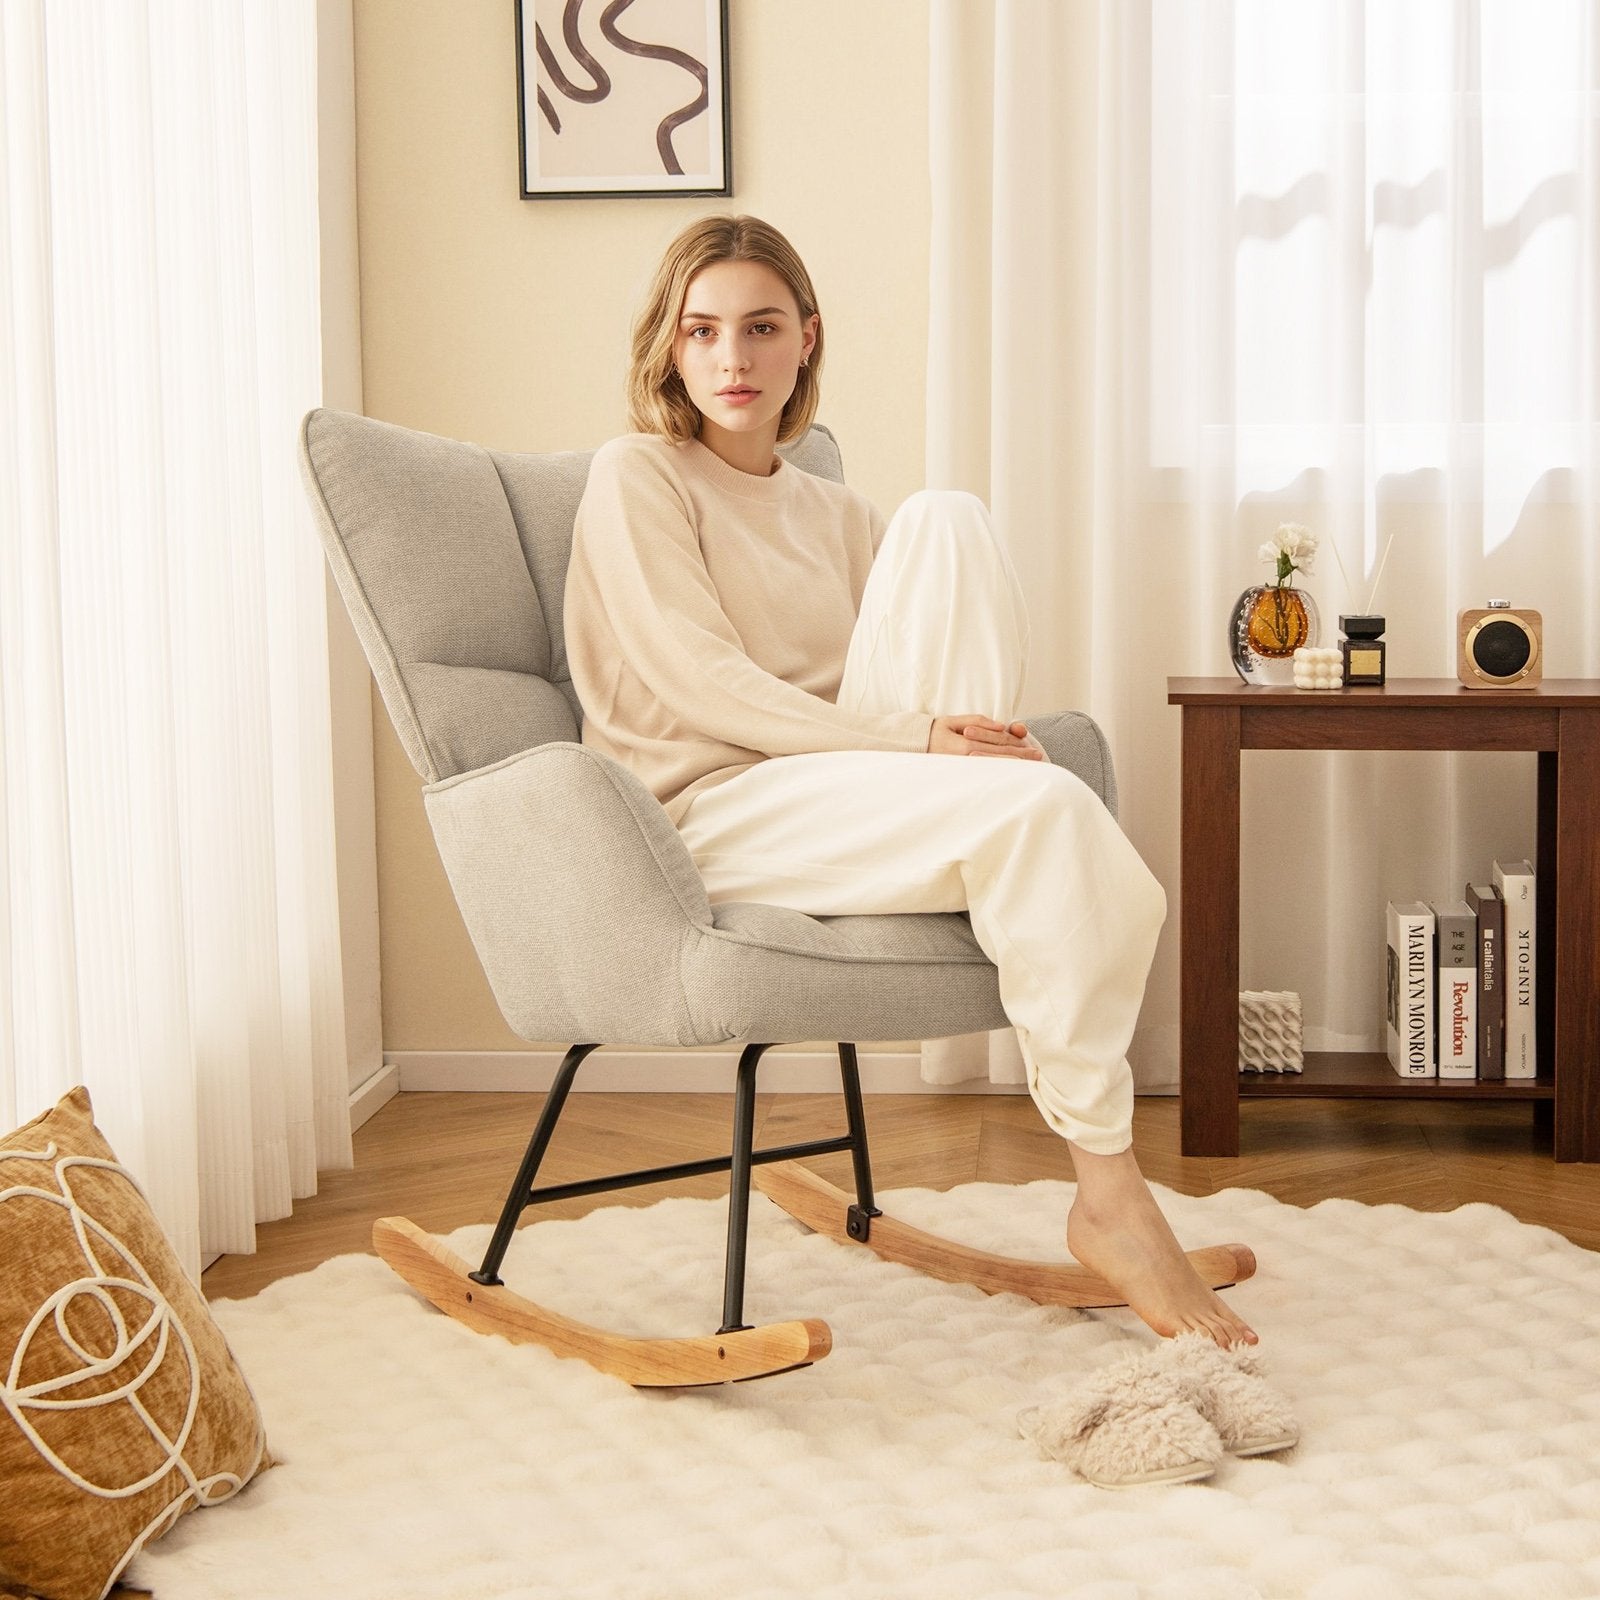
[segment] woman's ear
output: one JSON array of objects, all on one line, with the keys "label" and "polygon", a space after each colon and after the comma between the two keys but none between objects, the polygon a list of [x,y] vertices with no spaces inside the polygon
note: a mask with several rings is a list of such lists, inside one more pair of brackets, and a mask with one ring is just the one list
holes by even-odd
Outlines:
[{"label": "woman's ear", "polygon": [[820,317],[818,313],[813,313],[806,321],[803,327],[802,362],[808,361],[817,341],[818,332],[820,325]]}]

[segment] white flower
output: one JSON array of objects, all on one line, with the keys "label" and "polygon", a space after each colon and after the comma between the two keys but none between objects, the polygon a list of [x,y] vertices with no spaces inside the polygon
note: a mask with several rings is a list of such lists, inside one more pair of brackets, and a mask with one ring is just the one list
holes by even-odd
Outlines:
[{"label": "white flower", "polygon": [[1314,557],[1318,547],[1318,538],[1309,528],[1298,524],[1285,524],[1279,530],[1279,536],[1291,557],[1302,560],[1307,563]]},{"label": "white flower", "polygon": [[1276,582],[1281,586],[1297,571],[1310,571],[1318,545],[1318,536],[1307,527],[1296,523],[1286,523],[1279,526],[1272,538],[1259,547],[1258,558],[1273,564],[1276,569]]}]

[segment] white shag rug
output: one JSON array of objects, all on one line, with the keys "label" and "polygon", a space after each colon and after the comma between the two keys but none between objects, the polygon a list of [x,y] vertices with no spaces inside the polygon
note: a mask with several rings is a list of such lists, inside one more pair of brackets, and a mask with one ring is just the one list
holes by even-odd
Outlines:
[{"label": "white shag rug", "polygon": [[[1076,1312],[943,1283],[808,1232],[760,1195],[753,1197],[747,1321],[823,1316],[834,1330],[833,1354],[809,1369],[715,1389],[638,1391],[573,1360],[472,1333],[432,1309],[373,1257],[348,1255],[215,1311],[264,1408],[275,1467],[233,1501],[185,1518],[127,1574],[162,1600],[906,1600],[1255,1600],[1557,1600],[1600,1596],[1600,1257],[1484,1204],[1437,1215],[1331,1199],[1305,1211],[1245,1189],[1198,1199],[1157,1191],[1186,1246],[1242,1239],[1258,1252],[1259,1274],[1229,1293],[1261,1333],[1267,1376],[1290,1397],[1304,1430],[1301,1445],[1281,1457],[1228,1461],[1209,1483],[1111,1493],[1089,1487],[1017,1436],[1014,1415],[1150,1335],[1128,1312]],[[719,1323],[726,1202],[674,1199],[524,1227],[502,1273],[511,1286],[577,1318],[639,1334],[704,1334]],[[884,1209],[927,1229],[1015,1255],[1058,1258],[1072,1185],[1045,1181],[886,1193]],[[459,1230],[451,1246],[476,1264],[488,1226]]]}]

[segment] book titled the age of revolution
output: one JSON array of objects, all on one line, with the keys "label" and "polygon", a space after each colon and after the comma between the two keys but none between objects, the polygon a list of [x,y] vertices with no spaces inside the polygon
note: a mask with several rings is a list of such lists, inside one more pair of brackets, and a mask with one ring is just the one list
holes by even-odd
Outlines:
[{"label": "book titled the age of revolution", "polygon": [[1474,1079],[1477,1075],[1478,1025],[1477,921],[1466,901],[1435,903],[1436,934],[1437,1064],[1440,1079]]}]

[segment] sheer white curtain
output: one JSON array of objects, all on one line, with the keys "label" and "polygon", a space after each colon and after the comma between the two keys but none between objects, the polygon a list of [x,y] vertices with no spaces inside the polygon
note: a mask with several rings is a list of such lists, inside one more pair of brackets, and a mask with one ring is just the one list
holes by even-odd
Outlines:
[{"label": "sheer white curtain", "polygon": [[89,1086],[99,1122],[140,1181],[191,1273],[205,1252],[253,1250],[254,1227],[315,1190],[317,1168],[349,1164],[321,557],[301,499],[294,453],[298,416],[318,399],[315,0],[261,6],[246,0],[4,0],[0,21],[4,145],[0,152],[0,507],[0,1122],[25,1121],[79,1081]]},{"label": "sheer white curtain", "polygon": [[[1177,886],[1177,714],[1164,703],[1168,675],[1228,673],[1223,626],[1236,593],[1261,577],[1256,548],[1281,520],[1308,523],[1324,540],[1309,587],[1326,620],[1365,604],[1385,549],[1394,544],[1372,606],[1389,617],[1390,675],[1453,677],[1455,612],[1501,595],[1544,612],[1548,676],[1600,675],[1600,18],[1591,0],[1115,0],[1065,7],[1043,0],[936,0],[932,14],[933,287],[929,356],[928,479],[986,493],[1029,589],[1037,650],[1026,710],[1076,703],[1098,716],[1114,742],[1126,826],[1174,900]],[[1243,983],[1303,992],[1311,1047],[1378,1047],[1385,900],[1453,898],[1496,857],[1532,853],[1532,757],[1272,754],[1246,761]],[[1176,1082],[1176,922],[1170,915],[1133,1058],[1143,1088]],[[972,1075],[1010,1048],[967,1041],[945,1051],[940,1076]]]}]

